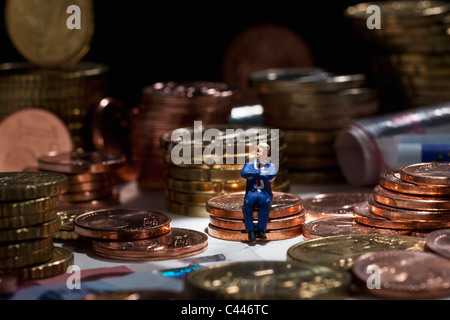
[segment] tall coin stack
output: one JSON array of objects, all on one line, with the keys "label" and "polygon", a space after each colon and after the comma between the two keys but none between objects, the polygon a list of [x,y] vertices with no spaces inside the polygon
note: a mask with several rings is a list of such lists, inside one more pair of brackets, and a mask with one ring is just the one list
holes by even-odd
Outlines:
[{"label": "tall coin stack", "polygon": [[382,175],[380,182],[375,188],[370,199],[355,206],[355,220],[359,223],[380,228],[401,229],[409,229],[412,234],[425,234],[432,230],[450,228],[450,163],[446,162],[439,163],[420,163],[388,171]]},{"label": "tall coin stack", "polygon": [[251,74],[250,79],[252,86],[259,94],[259,98],[264,109],[265,124],[283,130],[288,150],[288,167],[291,181],[303,184],[314,184],[338,182],[343,181],[334,149],[334,142],[340,130],[353,120],[362,117],[377,113],[379,106],[375,90],[365,87],[366,77],[361,74],[338,76],[313,67],[304,69],[273,69],[260,71]]},{"label": "tall coin stack", "polygon": [[54,172],[63,174],[67,176],[68,182],[67,192],[61,195],[59,209],[64,210],[87,208],[96,209],[112,206],[120,204],[119,194],[114,187],[114,171],[122,167],[126,161],[125,156],[121,156],[97,152],[90,152],[80,153],[71,152],[67,153],[54,153],[42,156],[38,160],[38,170],[45,172]]},{"label": "tall coin stack", "polygon": [[[185,128],[187,141],[172,140],[173,131],[165,133],[161,138],[161,144],[163,152],[164,166],[164,180],[166,199],[166,205],[169,210],[177,214],[200,217],[208,217],[209,215],[206,209],[206,204],[209,199],[219,195],[245,191],[246,187],[246,181],[241,175],[241,171],[245,163],[255,159],[257,143],[265,141],[271,148],[271,156],[278,152],[278,170],[277,177],[272,184],[273,191],[289,191],[290,185],[286,164],[286,147],[282,132],[266,127],[239,127],[235,125],[223,125],[211,127],[203,126],[199,128]],[[216,130],[222,134],[216,138],[217,148],[214,153],[206,154],[207,150],[211,151],[212,145],[210,141],[200,141],[197,147],[194,143],[197,135],[202,137],[210,129]],[[184,152],[178,152],[182,150],[191,150],[191,155],[186,159],[188,163],[175,163],[173,156],[182,156]],[[251,138],[252,132],[256,134],[256,139]],[[197,148],[200,154],[195,154]]]},{"label": "tall coin stack", "polygon": [[[214,197],[207,202],[207,210],[210,215],[210,223],[208,227],[208,234],[219,239],[231,241],[247,241],[248,237],[245,226],[242,209],[245,193],[235,193]],[[281,240],[299,237],[302,233],[302,227],[306,219],[306,213],[302,205],[303,201],[300,197],[292,194],[279,192],[273,192],[272,209],[269,215],[266,237],[268,241]],[[258,218],[258,209],[254,213],[255,224]]]},{"label": "tall coin stack", "polygon": [[36,67],[29,63],[6,63],[0,65],[0,118],[4,118],[15,111],[26,108],[35,107],[43,108],[57,115],[66,125],[72,137],[75,149],[79,151],[92,149],[90,119],[93,109],[107,94],[107,79],[108,67],[101,64],[90,62],[81,62],[70,66],[54,69]]},{"label": "tall coin stack", "polygon": [[66,272],[67,267],[73,263],[73,253],[67,250],[53,246],[53,237],[60,227],[60,220],[57,214],[59,200],[59,196],[67,190],[67,179],[64,175],[55,173],[29,172],[14,172],[12,173],[0,173],[0,274],[9,274],[22,281],[47,277]]},{"label": "tall coin stack", "polygon": [[[432,105],[448,101],[450,97],[450,38],[447,32],[449,20],[450,4],[444,1],[377,1],[359,4],[347,8],[344,13],[345,16],[352,25],[372,47],[375,78],[378,84],[382,108],[390,111],[416,107]],[[380,28],[368,28],[368,20],[371,15],[366,12],[370,5],[375,5],[379,7],[381,13],[380,17],[375,16],[369,20],[374,24],[378,20]]]},{"label": "tall coin stack", "polygon": [[206,82],[169,82],[165,83],[157,83],[142,89],[142,98],[138,107],[134,109],[132,120],[133,161],[140,170],[138,181],[139,187],[143,189],[164,189],[162,152],[160,148],[160,137],[166,132],[185,127],[192,127],[195,121],[200,121],[204,124],[222,124],[227,123],[229,114],[237,102],[236,90],[224,83]]}]

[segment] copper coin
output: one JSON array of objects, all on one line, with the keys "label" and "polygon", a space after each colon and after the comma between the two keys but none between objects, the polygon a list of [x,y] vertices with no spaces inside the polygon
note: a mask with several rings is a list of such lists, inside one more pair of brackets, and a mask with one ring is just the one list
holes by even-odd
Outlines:
[{"label": "copper coin", "polygon": [[77,153],[70,152],[66,153],[54,153],[43,156],[38,159],[38,165],[40,170],[64,173],[68,174],[89,173],[102,173],[117,169],[125,163],[125,156],[105,153],[95,152]]},{"label": "copper coin", "polygon": [[[362,287],[369,293],[382,298],[405,299],[427,299],[445,297],[450,295],[450,260],[435,254],[424,252],[401,250],[388,250],[368,253],[361,256],[357,259],[352,267],[353,274],[361,281]],[[369,290],[369,284],[379,286]]]},{"label": "copper coin", "polygon": [[440,255],[449,259],[450,259],[450,229],[444,229],[440,230],[437,230],[432,232],[426,236],[426,246],[434,252]]},{"label": "copper coin", "polygon": [[351,192],[343,192],[341,193],[320,194],[305,200],[303,205],[309,217],[314,219],[318,218],[338,216],[339,217],[354,217],[354,205],[361,202],[369,199],[371,193]]},{"label": "copper coin", "polygon": [[52,113],[43,109],[24,109],[13,113],[5,118],[0,123],[0,150],[2,150],[0,157],[0,172],[22,171],[25,167],[37,166],[39,157],[50,152],[71,152],[74,146],[70,132],[64,123],[56,116]]},{"label": "copper coin", "polygon": [[171,218],[161,213],[135,209],[105,209],[82,214],[76,217],[74,221],[75,231],[79,235],[91,238],[115,240],[134,240],[145,239],[160,236],[169,232],[170,228]]},{"label": "copper coin", "polygon": [[380,234],[403,235],[409,235],[411,231],[407,230],[384,229],[367,226],[355,222],[354,218],[342,217],[331,217],[327,218],[319,219],[304,224],[303,229],[303,235],[306,240],[310,240],[319,238],[335,236],[355,234]]},{"label": "copper coin", "polygon": [[65,202],[60,199],[58,209],[62,211],[72,210],[79,209],[86,209],[89,211],[103,209],[111,208],[117,206],[121,204],[120,199],[120,194],[115,188],[112,192],[108,197],[100,199],[90,200],[92,201],[76,202]]},{"label": "copper coin", "polygon": [[168,233],[161,236],[150,239],[131,241],[117,241],[113,242],[101,241],[92,241],[94,251],[101,256],[117,260],[140,261],[151,261],[177,259],[194,255],[202,252],[207,249],[207,242],[208,238],[206,234],[193,230],[177,228],[172,228]]},{"label": "copper coin", "polygon": [[[283,218],[269,219],[267,225],[267,229],[268,231],[286,228],[299,227],[305,222],[306,218],[306,214],[303,210],[303,212],[293,216]],[[233,230],[244,231],[246,230],[244,220],[230,219],[225,218],[221,217],[210,216],[210,223],[214,226],[219,228]],[[254,221],[255,225],[257,222],[257,218]]]},{"label": "copper coin", "polygon": [[412,183],[421,185],[432,186],[437,186],[450,187],[450,162],[434,162],[428,163],[416,164],[404,167],[401,171],[401,176],[403,180]]},{"label": "copper coin", "polygon": [[[245,193],[235,193],[231,194],[218,196],[211,199],[206,203],[207,212],[212,215],[232,219],[243,219],[243,214],[242,209],[244,201]],[[303,199],[299,196],[287,193],[273,192],[272,209],[269,215],[269,219],[287,217],[303,211]],[[258,218],[258,211],[254,211],[254,218]]]},{"label": "copper coin", "polygon": [[[208,230],[208,234],[213,237],[216,238],[229,241],[233,241],[248,242],[248,233],[245,231],[240,231],[224,229],[216,227],[209,223]],[[294,228],[289,228],[277,230],[269,231],[266,232],[267,240],[256,239],[259,241],[273,241],[289,239],[301,236],[302,232],[300,227],[292,227]]]},{"label": "copper coin", "polygon": [[381,228],[394,229],[405,230],[405,233],[411,233],[412,230],[406,230],[409,229],[414,229],[416,223],[413,221],[396,221],[390,220],[384,217],[376,215],[370,212],[369,203],[366,201],[355,205],[354,210],[356,214],[354,218],[355,222],[366,225],[374,227]]},{"label": "copper coin", "polygon": [[64,202],[81,202],[92,201],[98,199],[102,199],[108,197],[112,192],[112,188],[105,188],[103,189],[91,191],[77,192],[70,192],[60,195],[60,200]]},{"label": "copper coin", "polygon": [[245,30],[234,39],[227,50],[223,63],[223,76],[225,81],[238,86],[243,96],[241,101],[245,104],[257,103],[258,99],[254,92],[249,88],[248,81],[249,75],[256,71],[274,68],[303,67],[312,67],[314,64],[313,56],[310,49],[304,40],[296,32],[280,25],[266,24],[252,27]]},{"label": "copper coin", "polygon": [[450,198],[438,197],[415,196],[391,191],[384,188],[379,185],[374,188],[374,197],[375,201],[380,203],[391,207],[395,207],[405,209],[417,210],[432,211],[450,211]]},{"label": "copper coin", "polygon": [[380,181],[380,185],[386,189],[397,192],[416,195],[437,196],[450,196],[450,188],[436,187],[429,185],[418,185],[411,183],[402,180],[402,174],[400,169],[396,169],[394,170],[388,171],[382,175]]},{"label": "copper coin", "polygon": [[370,212],[378,216],[386,218],[394,221],[407,222],[418,222],[415,226],[422,225],[424,229],[428,224],[430,227],[434,225],[435,228],[444,228],[450,225],[450,212],[444,211],[425,211],[411,210],[398,208],[387,206],[377,202],[373,199],[370,199],[368,203]]}]

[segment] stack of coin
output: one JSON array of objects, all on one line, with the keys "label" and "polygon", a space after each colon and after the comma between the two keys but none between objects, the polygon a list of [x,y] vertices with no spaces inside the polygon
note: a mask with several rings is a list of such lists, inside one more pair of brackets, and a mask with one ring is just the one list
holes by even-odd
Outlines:
[{"label": "stack of coin", "polygon": [[317,68],[301,69],[289,68],[291,69],[272,69],[256,72],[250,75],[250,81],[254,89],[259,93],[259,97],[264,110],[265,124],[279,128],[284,131],[288,150],[288,166],[293,182],[308,184],[342,182],[343,180],[334,150],[334,143],[339,131],[352,121],[358,118],[376,114],[378,110],[377,94],[373,89],[365,87],[366,78],[363,74],[345,75],[336,75]]},{"label": "stack of coin", "polygon": [[204,124],[222,124],[227,123],[231,109],[237,105],[237,93],[235,89],[224,83],[206,82],[169,82],[165,83],[157,83],[142,89],[142,96],[140,104],[133,111],[131,133],[132,137],[133,161],[140,170],[138,181],[139,187],[143,189],[164,189],[163,174],[162,152],[160,148],[160,137],[165,133],[179,128],[192,127],[195,121],[200,121]]},{"label": "stack of coin", "polygon": [[67,190],[67,177],[61,174],[38,172],[14,172],[10,173],[0,173],[0,274],[11,274],[21,280],[37,279],[51,276],[66,272],[67,267],[73,262],[73,254],[65,249],[54,247],[53,242],[53,237],[60,227],[60,220],[57,215],[59,196]]},{"label": "stack of coin", "polygon": [[136,209],[106,209],[87,212],[77,216],[74,221],[74,227],[76,234],[92,239],[92,249],[98,255],[107,259],[130,261],[151,261],[177,259],[198,254],[207,250],[207,238],[206,234],[193,230],[177,228],[171,228],[171,218],[164,214],[156,212]]},{"label": "stack of coin", "polygon": [[[248,235],[245,229],[245,226],[242,209],[245,193],[235,193],[214,197],[207,202],[206,208],[210,216],[210,223],[208,227],[208,234],[219,239],[231,241],[248,241]],[[274,192],[273,196],[272,207],[269,217],[266,235],[268,241],[281,240],[299,237],[302,233],[302,226],[306,219],[306,214],[303,208],[303,199],[295,195],[287,193]],[[258,218],[258,209],[254,213],[255,224]]]},{"label": "stack of coin", "polygon": [[55,172],[65,174],[68,179],[68,191],[60,196],[60,210],[66,210],[80,208],[103,208],[120,204],[119,194],[114,187],[114,171],[122,167],[126,160],[124,156],[96,152],[74,153],[70,152],[68,153],[54,153],[42,156],[38,160],[38,171]]},{"label": "stack of coin", "polygon": [[388,171],[381,176],[380,183],[375,188],[372,197],[367,201],[355,206],[355,220],[363,224],[383,228],[418,230],[423,231],[450,228],[450,163],[445,162],[422,163],[410,165],[402,168]]},{"label": "stack of coin", "polygon": [[93,109],[107,94],[107,85],[106,76],[109,69],[105,66],[97,63],[81,62],[76,64],[59,69],[53,69],[39,68],[27,63],[9,63],[0,65],[0,118],[5,117],[15,111],[31,107],[37,107],[45,109],[53,113],[61,119],[67,127],[71,135],[76,151],[92,149],[92,137],[90,125],[90,117]]},{"label": "stack of coin", "polygon": [[[161,138],[165,172],[164,179],[167,209],[177,214],[201,217],[209,217],[205,203],[210,199],[217,196],[232,193],[246,191],[246,181],[240,174],[245,163],[255,160],[257,144],[265,141],[270,147],[271,159],[278,169],[277,176],[272,185],[273,190],[287,192],[290,186],[286,164],[286,147],[282,132],[266,127],[243,127],[228,125],[205,127],[183,129],[183,141],[177,134],[172,140],[172,132],[165,133]],[[210,129],[215,130],[216,134],[214,144],[208,139],[197,141],[198,137],[205,137]],[[178,157],[183,157],[183,162],[179,164]],[[186,155],[190,152],[190,156]]]},{"label": "stack of coin", "polygon": [[[384,109],[389,110],[401,109],[438,104],[449,100],[450,74],[450,39],[447,32],[449,20],[450,4],[444,1],[374,1],[355,5],[347,8],[344,14],[351,24],[372,47],[369,49],[373,56],[375,79],[378,83],[380,98]],[[367,10],[371,5],[376,5],[381,13],[377,16],[375,11]],[[378,23],[380,28],[368,28],[368,22]]]}]

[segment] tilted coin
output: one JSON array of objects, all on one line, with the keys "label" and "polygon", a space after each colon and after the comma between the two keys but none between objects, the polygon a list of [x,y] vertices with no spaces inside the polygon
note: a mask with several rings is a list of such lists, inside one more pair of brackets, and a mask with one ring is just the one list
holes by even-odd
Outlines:
[{"label": "tilted coin", "polygon": [[422,196],[424,197],[399,193],[385,189],[379,185],[377,185],[374,190],[374,200],[379,203],[383,204],[387,206],[405,209],[417,210],[430,211],[450,211],[450,201],[445,197],[440,197]]},{"label": "tilted coin", "polygon": [[185,279],[185,287],[189,296],[196,299],[266,300],[298,300],[341,299],[347,296],[351,278],[348,272],[338,271],[324,266],[295,262],[269,261],[256,261],[252,262],[238,262],[214,265],[190,272]]},{"label": "tilted coin", "polygon": [[68,28],[67,11],[73,3],[67,0],[62,1],[56,0],[47,0],[38,2],[23,0],[8,0],[5,7],[7,31],[16,49],[28,60],[40,66],[49,67],[58,67],[77,62],[88,52],[93,34],[94,30],[94,16],[92,1],[88,0],[78,0],[76,3],[79,9],[79,25],[74,28]]},{"label": "tilted coin", "polygon": [[[406,299],[421,299],[442,298],[450,295],[450,260],[435,254],[423,252],[400,250],[391,250],[368,253],[360,256],[355,262],[352,268],[352,272],[361,282],[363,288],[367,288],[366,292],[383,298]],[[378,288],[369,289],[367,285],[370,281],[369,277],[374,274],[374,271],[379,273],[376,276],[378,280],[374,280],[374,285],[378,285]]]},{"label": "tilted coin", "polygon": [[331,216],[350,217],[354,216],[354,210],[353,212],[354,205],[368,199],[372,193],[358,192],[340,192],[336,193],[320,194],[304,200],[303,205],[307,213],[310,218],[321,218]]},{"label": "tilted coin", "polygon": [[353,217],[330,217],[326,218],[320,219],[308,222],[303,227],[303,237],[308,240],[326,237],[335,236],[354,234],[385,234],[408,235],[410,234],[410,230],[404,230],[381,228],[371,227],[357,223]]},{"label": "tilted coin", "polygon": [[359,223],[362,224],[379,228],[397,229],[404,230],[407,234],[407,232],[412,233],[410,229],[414,229],[416,223],[412,221],[400,221],[390,220],[387,218],[373,214],[370,210],[368,201],[365,201],[355,205],[354,209],[355,215],[354,220]]},{"label": "tilted coin", "polygon": [[404,250],[423,251],[425,247],[425,240],[413,237],[400,235],[376,234],[360,234],[356,235],[349,235],[329,237],[310,240],[297,244],[289,248],[287,254],[288,261],[300,261],[325,265],[338,269],[349,270],[357,258],[363,254],[369,252],[384,250],[391,250],[395,249]]},{"label": "tilted coin", "polygon": [[[244,201],[245,193],[234,193],[215,197],[209,200],[206,205],[207,211],[212,215],[228,218],[235,218],[239,219],[243,217],[242,208]],[[273,192],[272,209],[269,215],[270,218],[286,217],[303,211],[303,199],[299,196],[287,193],[277,192]],[[257,212],[256,210],[253,217],[257,218]]]},{"label": "tilted coin", "polygon": [[450,188],[436,187],[432,185],[418,185],[404,181],[402,178],[402,173],[400,169],[396,169],[385,172],[382,176],[380,180],[380,185],[386,189],[393,191],[402,193],[419,195],[436,196],[450,196]]},{"label": "tilted coin", "polygon": [[450,162],[434,162],[432,163],[426,163],[410,165],[405,167],[401,169],[401,175],[402,179],[408,182],[421,185],[450,187]]},{"label": "tilted coin", "polygon": [[53,113],[44,109],[32,108],[26,108],[11,113],[4,117],[0,123],[0,148],[2,152],[0,155],[0,172],[6,172],[23,171],[26,167],[37,165],[37,159],[42,155],[52,152],[69,152],[75,147],[70,133],[67,127],[63,121]]},{"label": "tilted coin", "polygon": [[38,165],[40,170],[70,174],[97,173],[102,173],[111,171],[120,167],[125,163],[125,156],[119,155],[96,152],[88,152],[82,153],[71,152],[65,153],[50,154],[42,156],[38,159]]},{"label": "tilted coin", "polygon": [[64,175],[56,173],[44,172],[5,172],[0,174],[0,201],[17,201],[35,199],[39,198],[59,195],[67,191],[67,177]]},{"label": "tilted coin", "polygon": [[63,248],[54,246],[54,248],[52,257],[47,261],[43,263],[30,266],[23,268],[18,271],[18,277],[23,281],[35,280],[55,276],[61,274],[66,273],[68,267],[74,264],[74,255],[70,250]]},{"label": "tilted coin", "polygon": [[434,252],[442,256],[450,259],[450,229],[443,229],[441,230],[437,230],[432,232],[427,235],[425,239],[427,248],[428,248]]},{"label": "tilted coin", "polygon": [[171,218],[161,213],[150,211],[134,209],[105,209],[81,214],[74,219],[75,232],[86,237],[99,239],[120,240],[138,240],[160,236],[169,232],[170,228]]},{"label": "tilted coin", "polygon": [[92,244],[94,252],[99,255],[111,259],[133,261],[151,261],[177,259],[190,256],[201,253],[207,249],[207,242],[208,238],[206,234],[193,230],[178,228],[172,228],[169,232],[161,236],[149,239],[132,241],[116,241],[112,242],[104,241],[93,241]]}]

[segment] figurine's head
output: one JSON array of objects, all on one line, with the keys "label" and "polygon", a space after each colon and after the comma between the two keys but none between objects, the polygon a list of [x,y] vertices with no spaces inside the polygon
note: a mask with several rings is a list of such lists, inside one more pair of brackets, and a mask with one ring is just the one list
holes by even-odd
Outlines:
[{"label": "figurine's head", "polygon": [[266,143],[260,143],[257,148],[257,154],[256,152],[257,159],[258,161],[263,162],[267,162],[270,160],[268,154],[270,150],[270,146]]}]

